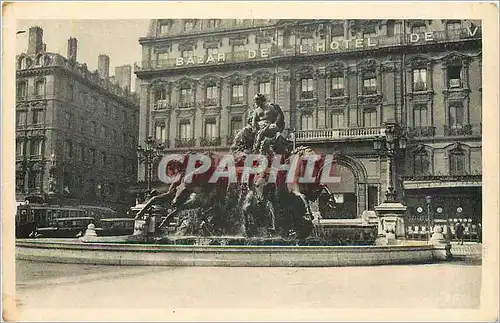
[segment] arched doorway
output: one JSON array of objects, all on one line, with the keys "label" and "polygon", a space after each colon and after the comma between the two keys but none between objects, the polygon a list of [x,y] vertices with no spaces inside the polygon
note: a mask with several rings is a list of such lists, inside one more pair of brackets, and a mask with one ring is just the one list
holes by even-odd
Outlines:
[{"label": "arched doorway", "polygon": [[332,183],[328,183],[327,186],[332,193],[335,201],[336,208],[329,214],[324,217],[327,218],[337,218],[343,219],[356,218],[358,214],[357,182],[358,182],[354,173],[351,168],[343,164],[335,163],[333,166],[333,174],[340,179],[340,182]]}]

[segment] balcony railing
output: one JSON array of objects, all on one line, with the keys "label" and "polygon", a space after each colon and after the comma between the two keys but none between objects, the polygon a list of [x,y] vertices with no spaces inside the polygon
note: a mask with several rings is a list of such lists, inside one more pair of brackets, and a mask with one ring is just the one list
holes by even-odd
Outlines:
[{"label": "balcony railing", "polygon": [[482,131],[482,129],[481,124],[474,125],[472,124],[463,124],[465,125],[449,126],[445,125],[444,128],[444,135],[447,136],[480,136]]},{"label": "balcony railing", "polygon": [[196,140],[193,138],[176,138],[175,141],[175,147],[177,148],[190,147],[194,147],[195,145]]},{"label": "balcony railing", "polygon": [[201,137],[200,140],[200,146],[204,147],[205,146],[212,146],[210,147],[217,146],[221,146],[221,138],[219,137]]},{"label": "balcony railing", "polygon": [[331,43],[323,43],[318,41],[319,44],[307,45],[301,45],[282,47],[275,46],[267,50],[263,56],[260,50],[230,52],[224,53],[224,58],[215,57],[211,60],[204,56],[199,57],[195,57],[188,64],[188,58],[182,58],[182,64],[180,59],[174,58],[162,60],[155,60],[143,61],[141,66],[135,64],[134,71],[142,71],[172,69],[197,66],[222,64],[226,63],[270,59],[281,57],[300,56],[308,56],[326,53],[334,53],[368,51],[372,51],[376,49],[408,45],[436,44],[435,43],[458,41],[470,39],[481,39],[483,34],[480,27],[473,36],[474,30],[462,29],[449,31],[445,30],[433,31],[432,37],[426,37],[425,33],[416,33],[403,35],[371,37],[336,41]]},{"label": "balcony railing", "polygon": [[408,128],[408,135],[411,137],[434,137],[435,135],[435,127],[429,126],[419,126],[421,127]]},{"label": "balcony railing", "polygon": [[315,141],[324,140],[326,141],[344,139],[371,138],[381,136],[385,136],[385,127],[364,127],[362,128],[353,128],[331,129],[300,130],[295,133],[295,137],[297,141]]}]

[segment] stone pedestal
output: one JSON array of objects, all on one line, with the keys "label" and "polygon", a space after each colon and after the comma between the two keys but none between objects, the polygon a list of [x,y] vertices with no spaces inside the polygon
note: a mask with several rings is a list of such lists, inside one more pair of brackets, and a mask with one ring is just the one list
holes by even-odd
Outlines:
[{"label": "stone pedestal", "polygon": [[385,202],[374,208],[376,211],[379,218],[379,237],[377,240],[377,244],[386,244],[388,245],[393,244],[397,244],[399,240],[405,240],[406,236],[404,218],[407,207],[402,204],[398,202]]}]

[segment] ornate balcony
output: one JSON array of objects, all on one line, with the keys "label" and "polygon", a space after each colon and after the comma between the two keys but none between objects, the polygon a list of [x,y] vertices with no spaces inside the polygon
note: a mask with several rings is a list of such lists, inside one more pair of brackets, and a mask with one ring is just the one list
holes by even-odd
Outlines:
[{"label": "ornate balcony", "polygon": [[429,126],[425,126],[420,127],[409,128],[407,129],[409,137],[434,137],[435,135],[435,127]]},{"label": "ornate balcony", "polygon": [[331,129],[300,130],[296,131],[295,136],[297,142],[307,142],[330,141],[338,141],[352,139],[358,139],[373,138],[381,136],[385,136],[385,127],[365,127],[361,128],[353,128]]},{"label": "ornate balcony", "polygon": [[200,137],[200,145],[201,147],[210,146],[220,146],[221,144],[221,138],[219,137]]},{"label": "ornate balcony", "polygon": [[175,141],[175,146],[176,148],[193,147],[195,146],[196,140],[193,138],[176,138]]},{"label": "ornate balcony", "polygon": [[447,136],[466,136],[481,135],[481,132],[480,127],[474,127],[473,125],[469,124],[463,124],[465,125],[450,126],[452,127],[445,125],[444,128],[444,135]]}]

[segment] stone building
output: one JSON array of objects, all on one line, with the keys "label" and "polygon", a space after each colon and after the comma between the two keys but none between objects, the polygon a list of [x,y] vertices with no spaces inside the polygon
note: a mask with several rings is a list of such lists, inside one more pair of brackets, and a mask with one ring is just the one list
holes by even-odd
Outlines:
[{"label": "stone building", "polygon": [[[166,152],[206,149],[222,152],[227,151],[235,132],[244,125],[254,94],[260,92],[281,106],[285,113],[287,127],[294,130],[297,144],[311,145],[316,150],[337,155],[335,170],[342,183],[329,184],[339,205],[337,216],[355,217],[381,203],[384,199],[390,176],[398,194],[408,206],[410,217],[417,220],[426,207],[425,196],[433,196],[431,208],[434,216],[471,218],[476,224],[481,218],[481,27],[479,21],[439,20],[249,20],[189,19],[179,20],[159,19],[151,21],[147,35],[139,40],[142,47],[142,63],[135,65],[135,73],[141,80],[139,142],[151,135],[167,146]],[[144,169],[139,167],[139,180],[144,181]],[[392,143],[396,143],[395,149],[388,151]]]},{"label": "stone building", "polygon": [[27,52],[17,56],[16,67],[17,96],[16,103],[16,185],[17,199],[22,200],[29,196],[38,196],[49,202],[63,204],[98,204],[118,207],[123,204],[128,204],[124,189],[135,183],[137,171],[136,153],[139,113],[139,102],[136,96],[111,82],[106,78],[109,73],[109,56],[99,56],[99,73],[88,70],[86,64],[77,63],[77,39],[71,37],[68,41],[68,53],[66,58],[56,53],[47,52],[43,43],[43,30],[37,26],[29,29],[29,42]]}]

